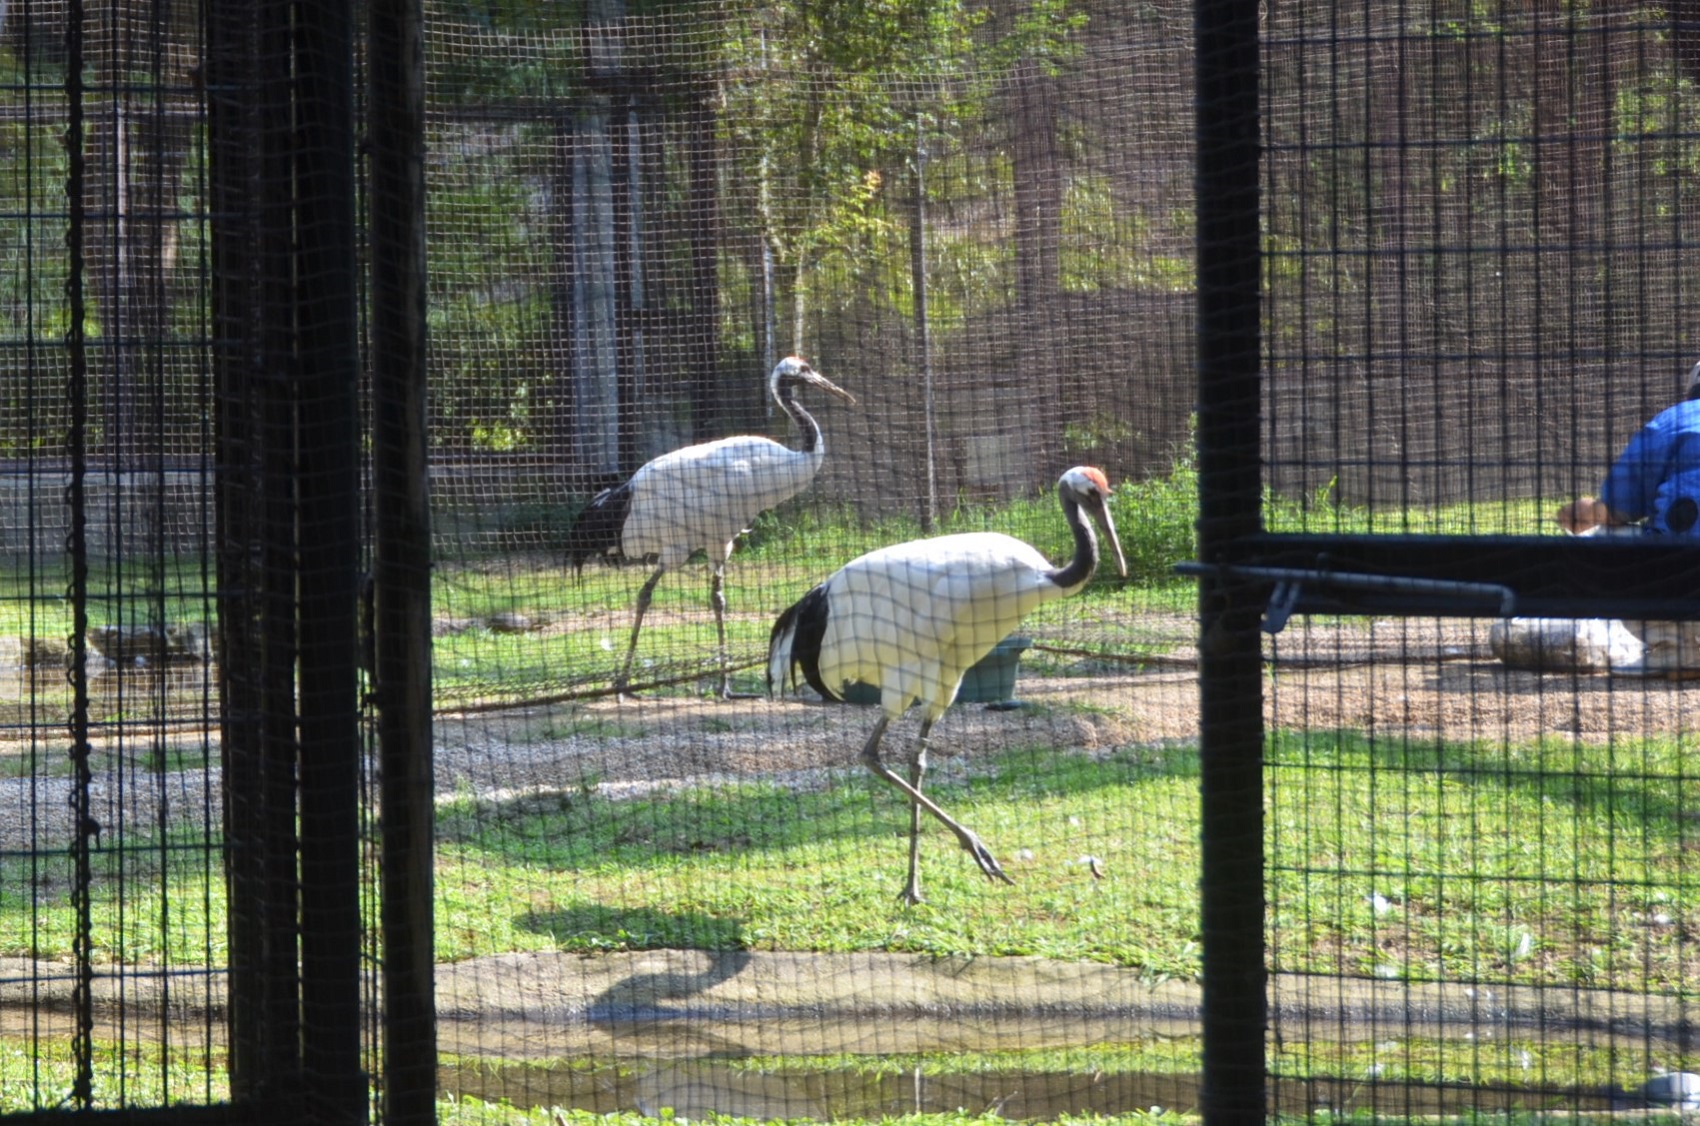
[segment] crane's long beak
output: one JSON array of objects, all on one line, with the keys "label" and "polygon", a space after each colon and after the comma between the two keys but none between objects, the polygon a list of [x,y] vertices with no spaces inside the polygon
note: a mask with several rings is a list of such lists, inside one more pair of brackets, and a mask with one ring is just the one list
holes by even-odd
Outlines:
[{"label": "crane's long beak", "polygon": [[810,367],[800,373],[799,378],[809,384],[852,404],[856,403],[855,397],[849,392],[839,387]]},{"label": "crane's long beak", "polygon": [[1093,506],[1093,515],[1103,532],[1113,554],[1118,574],[1124,578],[1128,575],[1124,554],[1114,525],[1112,516],[1106,499],[1105,503]]}]

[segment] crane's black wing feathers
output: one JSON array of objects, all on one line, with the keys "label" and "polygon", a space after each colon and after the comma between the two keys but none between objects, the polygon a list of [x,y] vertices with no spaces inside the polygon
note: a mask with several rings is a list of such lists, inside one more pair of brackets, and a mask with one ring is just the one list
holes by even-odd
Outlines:
[{"label": "crane's black wing feathers", "polygon": [[789,660],[793,667],[800,665],[807,683],[826,700],[843,702],[840,693],[824,684],[820,670],[821,649],[830,613],[826,587],[823,583],[815,587],[780,615],[770,634],[770,644],[795,623]]},{"label": "crane's black wing feathers", "polygon": [[580,572],[586,560],[618,549],[625,521],[629,513],[633,493],[630,480],[600,491],[584,506],[567,533],[565,550],[567,562]]}]

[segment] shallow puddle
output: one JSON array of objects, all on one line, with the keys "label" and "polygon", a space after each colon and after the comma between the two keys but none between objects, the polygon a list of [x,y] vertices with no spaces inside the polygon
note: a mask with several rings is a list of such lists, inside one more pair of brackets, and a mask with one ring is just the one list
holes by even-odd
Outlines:
[{"label": "shallow puddle", "polygon": [[762,1118],[871,1119],[922,1112],[989,1111],[1011,1119],[1053,1119],[1061,1114],[1109,1113],[1154,1107],[1186,1111],[1196,1104],[1196,1080],[1191,1076],[1123,1075],[1086,1075],[1062,1073],[871,1074],[849,1069],[754,1071],[723,1060],[706,1059],[693,1061],[652,1061],[586,1070],[565,1065],[470,1065],[439,1072],[443,1091],[524,1107],[557,1106],[606,1113],[629,1110],[657,1116],[665,1107],[686,1118],[714,1113]]},{"label": "shallow puddle", "polygon": [[[651,1060],[599,1066],[563,1062],[498,1064],[476,1063],[440,1070],[442,1091],[523,1107],[556,1106],[604,1114],[622,1111],[659,1115],[665,1108],[684,1118],[712,1113],[760,1118],[869,1119],[913,1113],[984,1112],[1015,1120],[1053,1120],[1063,1115],[1114,1114],[1155,1109],[1182,1112],[1195,1111],[1199,1103],[1197,1075],[987,1071],[943,1075],[871,1073],[845,1067],[756,1071],[723,1059]],[[1410,1116],[1509,1110],[1575,1111],[1621,1109],[1625,1103],[1599,1093],[1413,1085],[1352,1080],[1272,1081],[1273,1109],[1295,1115],[1373,1111]]]}]

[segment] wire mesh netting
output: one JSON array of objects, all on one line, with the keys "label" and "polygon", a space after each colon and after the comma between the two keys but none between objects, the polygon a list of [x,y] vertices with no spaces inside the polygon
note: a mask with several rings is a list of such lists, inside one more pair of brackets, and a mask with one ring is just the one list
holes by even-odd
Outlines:
[{"label": "wire mesh netting", "polygon": [[[401,1066],[425,1072],[426,1116],[578,1110],[852,1120],[981,1106],[1009,1119],[1190,1109],[1227,1089],[1294,1116],[1680,1105],[1700,1083],[1692,1042],[1691,598],[1680,544],[1700,513],[1684,472],[1694,310],[1684,279],[1696,170],[1696,11],[1658,7],[1297,3],[594,3],[425,6],[421,138],[406,124],[403,3],[365,4],[373,45],[343,5],[0,5],[0,110],[10,158],[0,176],[0,352],[0,1113],[158,1107],[403,1118]],[[1228,83],[1258,95],[1251,257],[1261,266],[1257,395],[1212,401],[1206,226],[1223,151],[1193,90],[1215,15],[1251,27],[1262,55]],[[1246,1008],[1252,1065],[1213,1071],[1208,1002],[1215,844],[1238,830],[1257,838],[1245,903],[1270,1002]],[[1253,448],[1255,541],[1223,552],[1199,514],[1236,428]],[[1249,575],[1249,681],[1233,680],[1211,562],[1287,565]],[[1211,727],[1251,720],[1246,823],[1222,827]],[[407,222],[422,218],[430,285],[410,271]],[[410,703],[431,714],[430,755],[407,742]],[[431,544],[404,534],[429,477]],[[1204,613],[1173,565],[1203,559]],[[424,206],[397,172],[424,154]]]},{"label": "wire mesh netting", "polygon": [[[361,907],[375,869],[359,867],[360,737],[354,639],[358,495],[351,117],[335,127],[336,59],[346,96],[353,64],[341,5],[291,40],[249,6],[84,5],[17,3],[0,10],[0,85],[7,153],[0,191],[5,261],[0,430],[0,666],[0,1114],[171,1107],[190,1112],[271,1093],[276,1107],[366,1107],[364,1081],[347,1097],[377,1005],[360,983]],[[342,979],[337,996],[302,996],[303,981],[325,981],[327,966]],[[305,1060],[318,1093],[276,1081]],[[337,313],[299,312],[296,284]],[[270,160],[271,190],[257,192],[259,162]]]},{"label": "wire mesh netting", "polygon": [[[1650,614],[1692,617],[1682,579],[1653,601],[1624,598],[1684,531],[1685,438],[1660,445],[1659,434],[1684,429],[1696,326],[1691,284],[1696,109],[1693,6],[1353,5],[1272,5],[1263,33],[1266,331],[1265,474],[1280,499],[1264,511],[1269,528],[1283,533],[1554,536],[1629,532],[1648,554],[1596,566],[1565,555],[1576,596],[1527,611],[1529,564],[1570,545],[1557,539],[1481,542],[1472,573],[1504,587],[1450,592],[1428,618],[1296,616],[1269,648],[1267,775],[1268,958],[1275,975],[1271,1097],[1281,1104],[1344,1105],[1315,1091],[1315,1075],[1363,1077],[1355,1102],[1402,1114],[1523,1106],[1606,1108],[1681,1103],[1693,1085],[1694,908],[1691,625],[1641,621]],[[1409,539],[1393,573],[1435,576],[1441,550]],[[1569,502],[1598,494],[1611,511],[1580,519]],[[1419,1086],[1440,1079],[1458,1085],[1441,1094]]]},{"label": "wire mesh netting", "polygon": [[[446,1090],[528,1104],[850,1118],[998,1103],[1012,1117],[1176,1103],[1196,1070],[1196,1029],[1155,1080],[1145,1073],[1147,982],[1196,973],[1192,879],[1148,880],[1193,867],[1191,593],[1168,569],[1192,550],[1191,187],[1187,6],[689,6],[640,14],[590,6],[572,20],[515,7],[473,20],[445,10],[429,24],[439,915]],[[1131,581],[1118,578],[1105,532],[1097,578],[1079,595],[1043,576],[1075,553],[1057,483],[1075,465],[1103,467]],[[912,877],[907,783],[930,796]],[[878,726],[892,779],[877,780],[858,759]],[[962,697],[933,723],[925,705],[966,668]],[[910,772],[911,750],[924,731],[931,749],[925,776]]]},{"label": "wire mesh netting", "polygon": [[4,20],[4,248],[4,375],[0,377],[0,567],[4,568],[0,666],[0,908],[5,916],[0,954],[0,1111],[69,1105],[204,1102],[225,1097],[221,1028],[210,1019],[173,1021],[172,1009],[209,1014],[225,950],[216,692],[210,662],[216,630],[216,594],[210,566],[207,377],[205,147],[197,131],[200,103],[188,76],[201,44],[195,27],[114,14],[69,28],[64,5],[14,5]]},{"label": "wire mesh netting", "polygon": [[[543,1100],[553,1060],[591,1060],[624,1098],[684,1104],[705,1042],[748,1035],[795,1060],[908,1052],[926,1058],[1102,1043],[1107,1011],[1149,972],[1085,920],[1131,913],[1140,869],[1185,850],[1188,592],[1165,575],[1190,538],[1186,97],[1171,75],[1185,49],[1185,10],[837,13],[685,4],[672,12],[430,9],[431,478],[436,501],[437,951],[454,1018],[442,1031],[451,1095],[519,1061],[496,1096]],[[350,87],[337,85],[340,22],[234,5],[207,11],[40,6],[8,13],[8,96],[23,152],[9,189],[20,279],[6,333],[21,378],[6,382],[7,540],[17,673],[8,740],[7,930],[5,1111],[312,1100],[350,1034],[380,1070],[377,993],[325,988],[317,974],[364,950],[369,982],[392,970],[396,930],[378,939],[374,856],[396,839],[389,809],[359,868],[334,864],[393,779],[350,770],[351,685],[382,712],[383,559],[364,609],[370,640],[342,633],[355,618],[341,445],[362,422],[347,371],[351,202],[338,194]],[[980,864],[931,831],[921,876],[905,884],[906,802],[856,763],[879,709],[766,697],[768,633],[778,613],[858,553],[944,532],[976,535],[963,565],[981,568],[993,548],[1029,580],[925,682],[936,706],[968,664],[964,697],[933,726],[930,774],[909,763],[918,716],[891,723],[892,786],[924,785],[941,818],[984,835]],[[1085,582],[1057,483],[1073,463],[1102,465],[1118,493],[1101,526],[1119,523],[1141,596],[1102,581],[1075,600],[1048,600]],[[766,465],[784,477],[752,502],[630,475],[657,454],[740,432],[757,437],[719,450],[738,490]],[[714,987],[767,989],[791,975],[790,1017],[676,1037],[665,1001],[704,1006]],[[1115,791],[1144,774],[1163,782],[1175,832],[1134,833]],[[962,1100],[960,1067],[901,1095],[832,1070],[830,1099]],[[1079,1065],[1042,1065],[1058,1102],[1126,1100]],[[975,605],[961,597],[893,642],[899,661]],[[1055,955],[984,980],[940,955]],[[1184,927],[1151,943],[1184,976],[1192,940]],[[1065,508],[1103,504],[1105,478],[1076,475]],[[352,948],[341,939],[353,890],[373,928]],[[871,1015],[952,1012],[884,1037]],[[1007,871],[1025,899],[988,898],[982,875]],[[1186,915],[1184,882],[1153,894],[1172,919]],[[708,1069],[709,1087],[737,1092],[763,1082]],[[791,928],[856,905],[826,934]],[[374,527],[398,498],[378,490],[367,501]],[[634,566],[603,559],[610,525]],[[710,594],[714,563],[729,550],[722,593]],[[557,1039],[562,1011],[585,1027]]]}]

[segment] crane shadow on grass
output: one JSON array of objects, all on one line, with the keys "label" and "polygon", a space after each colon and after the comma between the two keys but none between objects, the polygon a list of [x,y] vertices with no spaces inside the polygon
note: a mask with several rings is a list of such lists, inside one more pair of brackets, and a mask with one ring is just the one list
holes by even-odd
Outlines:
[{"label": "crane shadow on grass", "polygon": [[653,966],[620,979],[590,1000],[584,1014],[593,1025],[617,1030],[625,1051],[652,1049],[671,1056],[745,1056],[750,1051],[736,1040],[716,1033],[712,1022],[700,1019],[705,993],[742,973],[751,961],[740,919],[715,917],[693,912],[672,913],[646,908],[625,908],[588,904],[552,911],[531,912],[520,919],[521,928],[549,935],[561,944],[582,947],[587,944],[611,950],[640,949],[657,951]]}]

